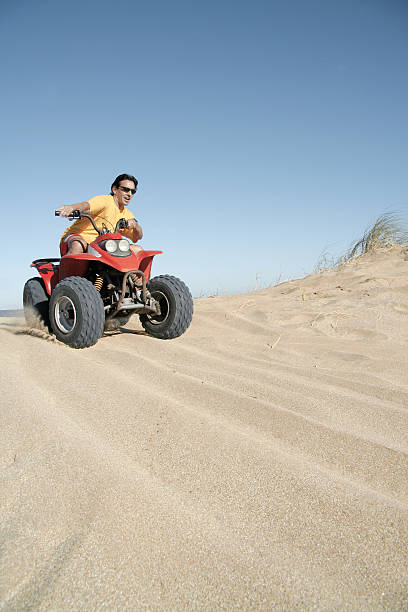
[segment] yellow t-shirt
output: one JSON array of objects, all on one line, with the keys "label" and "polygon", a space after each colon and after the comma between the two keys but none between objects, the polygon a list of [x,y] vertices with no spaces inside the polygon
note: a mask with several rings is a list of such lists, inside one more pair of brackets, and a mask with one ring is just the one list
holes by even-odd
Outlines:
[{"label": "yellow t-shirt", "polygon": [[[104,224],[109,231],[114,231],[117,221],[122,218],[129,220],[135,217],[126,207],[119,209],[114,200],[113,195],[98,195],[88,200],[90,207],[90,214],[93,218],[97,227],[101,229]],[[84,218],[77,220],[67,228],[61,238],[62,239],[69,234],[75,233],[80,235],[89,245],[98,235],[88,219]],[[133,239],[133,230],[123,229],[119,232],[131,240]]]}]

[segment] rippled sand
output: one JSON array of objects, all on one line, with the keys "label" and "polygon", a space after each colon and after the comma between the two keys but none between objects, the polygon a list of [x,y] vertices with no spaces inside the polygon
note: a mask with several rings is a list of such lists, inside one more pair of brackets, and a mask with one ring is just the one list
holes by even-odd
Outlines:
[{"label": "rippled sand", "polygon": [[192,326],[182,338],[165,342],[145,336],[135,317],[121,333],[108,333],[92,349],[71,350],[44,332],[29,331],[19,319],[0,319],[1,367],[0,509],[2,536],[0,579],[1,610],[79,610],[212,610],[216,609],[293,610],[408,610],[408,251],[397,248],[361,258],[339,269],[244,295],[196,299]]}]

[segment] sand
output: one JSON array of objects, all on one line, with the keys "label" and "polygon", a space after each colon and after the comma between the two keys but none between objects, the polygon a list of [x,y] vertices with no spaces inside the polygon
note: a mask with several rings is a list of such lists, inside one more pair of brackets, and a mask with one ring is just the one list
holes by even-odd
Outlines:
[{"label": "sand", "polygon": [[364,256],[342,268],[246,294],[196,299],[193,323],[185,335],[170,342],[147,337],[135,317],[121,333],[108,333],[91,349],[72,350],[44,333],[29,331],[19,319],[0,319],[1,373],[0,506],[2,536],[0,608],[6,610],[252,610],[408,610],[408,250],[395,248]]}]

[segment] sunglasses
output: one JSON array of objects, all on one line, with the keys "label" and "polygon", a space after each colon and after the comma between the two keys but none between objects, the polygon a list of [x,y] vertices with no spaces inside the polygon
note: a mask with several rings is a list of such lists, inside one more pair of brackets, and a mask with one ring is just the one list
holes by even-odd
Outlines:
[{"label": "sunglasses", "polygon": [[127,194],[131,192],[133,196],[136,192],[136,189],[134,189],[122,186],[119,186],[119,189],[123,192]]}]

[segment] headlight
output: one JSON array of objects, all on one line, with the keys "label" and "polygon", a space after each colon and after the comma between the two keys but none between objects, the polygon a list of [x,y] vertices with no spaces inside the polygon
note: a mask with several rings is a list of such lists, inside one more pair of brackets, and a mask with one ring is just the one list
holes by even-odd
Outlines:
[{"label": "headlight", "polygon": [[105,249],[110,253],[112,253],[116,251],[117,249],[117,243],[113,240],[107,240],[105,244]]},{"label": "headlight", "polygon": [[120,251],[125,252],[130,250],[130,246],[128,241],[125,239],[121,239],[118,244],[119,248]]}]

